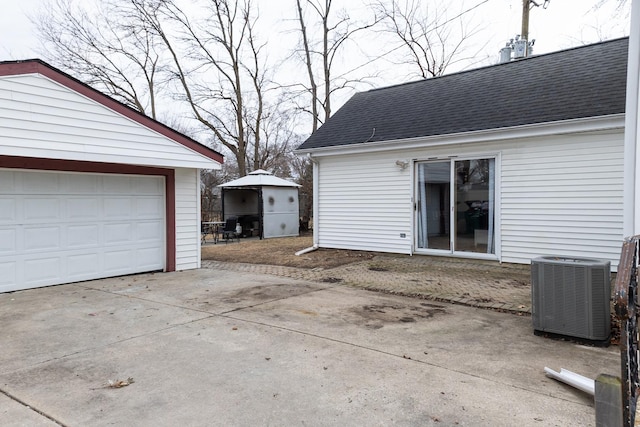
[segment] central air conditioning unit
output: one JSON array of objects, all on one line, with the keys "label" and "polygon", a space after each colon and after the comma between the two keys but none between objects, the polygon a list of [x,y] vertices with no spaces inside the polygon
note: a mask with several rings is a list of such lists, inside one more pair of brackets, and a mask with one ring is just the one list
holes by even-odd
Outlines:
[{"label": "central air conditioning unit", "polygon": [[610,283],[610,262],[592,259],[545,256],[533,259],[531,265],[532,291],[532,313],[534,333],[544,332],[596,341],[609,341],[611,323],[610,316],[610,300],[611,296]]}]

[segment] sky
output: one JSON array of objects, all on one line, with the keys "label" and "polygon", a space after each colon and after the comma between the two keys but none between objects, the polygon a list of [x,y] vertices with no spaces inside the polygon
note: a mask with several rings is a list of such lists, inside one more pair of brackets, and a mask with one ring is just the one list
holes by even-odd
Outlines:
[{"label": "sky", "polygon": [[[628,35],[630,0],[626,1],[626,9],[619,11],[615,7],[623,0],[605,0],[600,8],[594,7],[604,0],[549,0],[547,7],[534,7],[530,14],[530,39],[535,39],[534,54],[541,54]],[[447,73],[497,63],[500,49],[512,38],[520,33],[521,24],[522,0],[462,0],[449,0],[453,6],[482,4],[474,10],[474,19],[484,27],[477,37],[478,42],[483,44],[482,60],[472,65],[447,68]],[[0,16],[0,61],[38,58],[38,41],[35,35],[34,27],[29,18],[38,14],[49,0],[2,0],[3,12]],[[254,0],[260,9],[260,19],[270,24],[266,28],[272,46],[288,46],[289,52],[273,52],[283,58],[289,54],[293,48],[297,34],[292,31],[296,26],[294,0]],[[416,79],[396,72],[403,68],[396,65],[394,70],[375,81],[374,86],[380,87]],[[352,8],[351,17],[357,17],[370,14],[362,5],[369,4],[375,0],[334,0],[337,6],[347,5]],[[343,103],[350,94],[344,94],[344,98],[334,102],[334,108]],[[373,51],[387,51],[389,46],[380,47],[374,46]],[[299,74],[303,68],[295,66],[291,72]],[[350,69],[350,64],[342,64],[345,69]],[[355,89],[364,90],[371,88],[363,86]],[[541,4],[545,0],[535,0]],[[84,4],[85,0],[76,0]]]},{"label": "sky", "polygon": [[[609,0],[597,11],[593,7],[602,0],[550,0],[546,9],[539,7],[533,8],[530,15],[530,38],[536,39],[534,54],[545,53],[581,44],[628,35],[628,13],[615,13],[615,6],[621,0]],[[14,60],[38,57],[36,49],[38,43],[28,16],[37,13],[48,0],[3,0],[3,12],[0,16],[0,60]],[[478,8],[477,16],[488,24],[489,32],[483,36],[488,40],[488,49],[494,50],[497,58],[499,49],[511,38],[520,32],[522,0],[490,0]],[[293,4],[293,0],[257,0],[265,14],[278,8],[277,4],[290,8],[289,4]],[[473,4],[474,0],[465,0],[467,4]],[[274,17],[281,17],[283,14],[274,13]],[[354,1],[344,0],[345,5]],[[270,5],[269,10],[265,9],[264,5]],[[544,0],[537,0],[542,4]]]}]

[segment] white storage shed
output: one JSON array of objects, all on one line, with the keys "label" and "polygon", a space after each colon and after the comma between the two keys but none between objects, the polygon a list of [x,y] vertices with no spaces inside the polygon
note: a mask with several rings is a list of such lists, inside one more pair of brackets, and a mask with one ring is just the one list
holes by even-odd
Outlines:
[{"label": "white storage shed", "polygon": [[264,238],[299,236],[299,196],[298,192],[299,184],[279,178],[264,170],[256,170],[243,177],[219,186],[222,190],[222,207],[224,219],[236,217],[242,229],[242,235],[246,237],[257,236]]}]

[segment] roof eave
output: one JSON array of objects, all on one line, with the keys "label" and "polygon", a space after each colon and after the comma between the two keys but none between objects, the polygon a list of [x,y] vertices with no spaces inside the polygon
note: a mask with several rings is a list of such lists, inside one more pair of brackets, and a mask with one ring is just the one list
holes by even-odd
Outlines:
[{"label": "roof eave", "polygon": [[[112,110],[182,145],[188,149],[221,165],[224,161],[224,156],[216,151],[171,128],[156,120],[151,118],[103,93],[68,74],[39,59],[30,59],[21,61],[7,61],[0,63],[0,77],[7,76],[34,74],[39,74],[84,96],[107,107]],[[208,164],[207,168],[217,168],[216,166]]]},{"label": "roof eave", "polygon": [[502,128],[482,130],[441,135],[427,136],[412,138],[333,146],[295,150],[294,154],[301,155],[324,156],[389,151],[404,149],[421,148],[459,144],[469,144],[490,141],[495,141],[575,133],[619,129],[624,128],[624,113],[609,115],[524,125]]}]

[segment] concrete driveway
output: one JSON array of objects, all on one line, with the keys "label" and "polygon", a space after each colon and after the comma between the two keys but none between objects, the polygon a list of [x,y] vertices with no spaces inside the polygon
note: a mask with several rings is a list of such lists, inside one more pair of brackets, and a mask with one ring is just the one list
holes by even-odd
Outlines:
[{"label": "concrete driveway", "polygon": [[[568,369],[594,379],[599,373],[618,374],[619,359],[617,348],[596,348],[533,336],[530,317],[381,294],[346,287],[261,275],[204,269],[194,271],[122,277],[0,295],[0,425],[7,426],[200,426],[379,425],[424,426],[586,426],[596,424],[592,397],[544,376],[543,367]],[[109,381],[130,379],[135,382],[121,388],[109,388]]]}]

